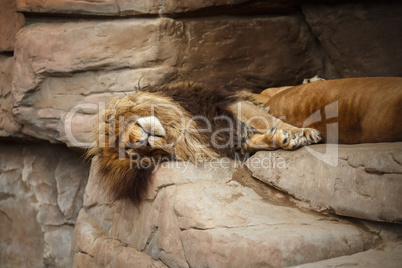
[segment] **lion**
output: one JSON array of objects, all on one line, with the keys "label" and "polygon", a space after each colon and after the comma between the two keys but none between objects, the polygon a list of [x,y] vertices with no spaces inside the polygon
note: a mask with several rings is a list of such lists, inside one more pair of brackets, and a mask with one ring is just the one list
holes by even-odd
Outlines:
[{"label": "lion", "polygon": [[[259,150],[274,150],[279,149],[292,150],[322,141],[340,143],[389,142],[402,140],[401,118],[402,96],[402,78],[349,78],[323,81],[319,79],[306,84],[292,87],[270,88],[259,94],[254,94],[247,90],[234,91],[224,86],[208,84],[183,82],[144,88],[140,91],[121,98],[113,98],[103,113],[95,129],[96,145],[88,151],[88,156],[97,156],[102,185],[114,200],[127,199],[138,205],[147,191],[154,170],[160,161],[189,161],[196,163],[214,158],[223,157],[243,159]],[[328,128],[336,124],[337,128]]]},{"label": "lion", "polygon": [[262,95],[254,94],[246,90],[234,91],[224,86],[199,83],[180,82],[166,85],[145,87],[140,91],[121,98],[116,97],[111,100],[102,114],[94,133],[96,145],[88,151],[88,156],[98,156],[99,171],[101,176],[101,183],[114,200],[127,199],[138,205],[149,186],[153,171],[159,161],[189,161],[196,163],[220,157],[226,157],[242,159],[248,155],[259,150],[275,150],[280,148],[291,150],[321,141],[321,134],[313,128],[301,128],[290,125],[271,115],[264,108],[264,103],[259,99]]}]

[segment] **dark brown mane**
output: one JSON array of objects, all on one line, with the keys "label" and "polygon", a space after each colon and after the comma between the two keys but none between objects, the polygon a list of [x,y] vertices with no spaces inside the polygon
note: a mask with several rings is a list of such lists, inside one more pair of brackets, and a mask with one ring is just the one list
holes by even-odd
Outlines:
[{"label": "dark brown mane", "polygon": [[235,92],[225,85],[221,85],[198,83],[183,82],[152,87],[143,88],[142,91],[153,93],[162,93],[164,96],[169,97],[184,108],[194,116],[199,115],[203,115],[210,119],[222,113],[226,109],[228,105],[232,104],[239,100],[239,96]]},{"label": "dark brown mane", "polygon": [[[234,146],[230,146],[223,148],[214,148],[219,155],[234,158],[236,154],[240,154],[243,158],[242,146],[243,142],[249,137],[251,129],[246,126],[227,110],[228,106],[239,101],[242,97],[236,91],[224,85],[220,85],[204,83],[189,83],[184,82],[182,83],[170,84],[152,87],[144,87],[142,91],[153,93],[158,93],[170,98],[176,103],[182,107],[194,117],[199,116],[203,116],[211,123],[212,133],[220,129],[231,129],[233,127],[238,128],[232,131],[232,137],[229,132],[220,132],[215,139],[221,144],[225,144],[232,138]],[[196,121],[199,129],[206,129],[205,121],[201,120]]]},{"label": "dark brown mane", "polygon": [[[135,204],[139,204],[143,198],[146,191],[149,187],[150,182],[154,168],[130,168],[124,173],[118,173],[114,176],[121,176],[124,174],[124,178],[120,179],[120,183],[113,184],[110,189],[104,189],[113,195],[111,197],[113,201],[120,199],[128,199]],[[102,180],[106,182],[101,184],[108,187],[111,185],[105,181],[109,180],[115,171],[110,169],[114,167],[108,167],[100,170]]]}]

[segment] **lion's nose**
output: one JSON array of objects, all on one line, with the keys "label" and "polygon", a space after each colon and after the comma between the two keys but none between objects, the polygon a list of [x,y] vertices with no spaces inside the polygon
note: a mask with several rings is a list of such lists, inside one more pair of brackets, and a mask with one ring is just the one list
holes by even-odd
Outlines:
[{"label": "lion's nose", "polygon": [[138,142],[137,141],[137,145],[140,147],[151,148],[151,145],[149,143],[148,138],[142,140]]}]

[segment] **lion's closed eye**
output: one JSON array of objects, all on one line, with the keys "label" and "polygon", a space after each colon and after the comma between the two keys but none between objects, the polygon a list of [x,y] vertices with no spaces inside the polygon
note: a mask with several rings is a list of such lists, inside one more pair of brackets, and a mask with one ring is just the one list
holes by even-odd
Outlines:
[{"label": "lion's closed eye", "polygon": [[138,124],[134,123],[128,126],[124,129],[120,135],[122,139],[122,146],[125,147],[131,148],[135,147],[138,142],[146,138],[146,134]]}]

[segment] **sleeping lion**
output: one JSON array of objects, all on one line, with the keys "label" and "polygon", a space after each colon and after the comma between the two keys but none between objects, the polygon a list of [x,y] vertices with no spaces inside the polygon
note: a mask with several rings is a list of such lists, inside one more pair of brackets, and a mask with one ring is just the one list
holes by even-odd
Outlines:
[{"label": "sleeping lion", "polygon": [[[114,200],[121,199],[129,199],[137,205],[145,194],[157,161],[190,161],[194,163],[220,157],[226,157],[242,159],[259,150],[274,150],[278,149],[293,150],[297,148],[319,142],[324,138],[318,130],[306,126],[305,122],[310,114],[322,108],[316,105],[310,110],[310,104],[325,104],[329,101],[338,100],[341,105],[339,109],[345,109],[346,113],[340,112],[339,121],[350,119],[352,123],[375,124],[365,117],[377,115],[371,111],[371,107],[382,112],[378,116],[386,116],[383,121],[392,121],[394,129],[386,128],[394,137],[385,141],[401,140],[401,129],[399,121],[401,112],[401,78],[376,80],[377,91],[397,94],[397,98],[384,98],[385,103],[378,105],[375,100],[366,97],[366,85],[373,87],[372,81],[364,82],[366,78],[362,78],[363,88],[359,86],[360,80],[346,79],[315,82],[301,86],[278,89],[269,89],[257,95],[245,90],[233,91],[223,86],[185,82],[144,88],[139,92],[120,98],[113,98],[103,113],[95,129],[96,145],[88,151],[88,156],[98,156],[98,164],[103,186]],[[309,85],[323,90],[314,90],[310,93],[308,89]],[[343,92],[349,92],[351,86],[355,92],[344,96]],[[284,115],[291,125],[278,118]],[[358,127],[361,133],[367,130],[363,127]],[[394,88],[393,92],[387,91],[388,86]],[[396,107],[389,109],[388,104]],[[266,111],[270,106],[270,114]],[[271,115],[272,111],[278,117]]]}]

